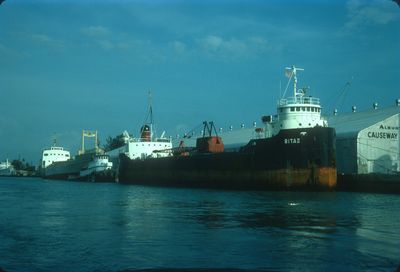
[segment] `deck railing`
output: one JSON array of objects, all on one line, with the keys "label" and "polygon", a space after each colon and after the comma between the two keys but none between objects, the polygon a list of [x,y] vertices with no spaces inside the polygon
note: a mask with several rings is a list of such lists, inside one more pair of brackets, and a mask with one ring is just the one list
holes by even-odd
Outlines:
[{"label": "deck railing", "polygon": [[289,98],[280,99],[278,103],[280,107],[281,106],[292,104],[303,104],[316,105],[320,105],[320,100],[319,98],[309,97],[287,97]]}]

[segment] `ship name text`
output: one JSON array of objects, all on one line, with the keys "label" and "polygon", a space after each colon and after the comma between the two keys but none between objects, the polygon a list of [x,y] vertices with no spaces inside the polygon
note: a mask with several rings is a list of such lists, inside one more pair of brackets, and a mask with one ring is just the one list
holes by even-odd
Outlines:
[{"label": "ship name text", "polygon": [[299,144],[300,142],[300,138],[286,138],[285,140],[284,138],[284,143],[287,144]]}]

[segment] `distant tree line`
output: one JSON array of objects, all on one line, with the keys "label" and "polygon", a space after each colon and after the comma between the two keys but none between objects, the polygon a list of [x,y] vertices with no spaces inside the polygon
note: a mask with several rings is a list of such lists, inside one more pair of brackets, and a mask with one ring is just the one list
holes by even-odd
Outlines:
[{"label": "distant tree line", "polygon": [[18,160],[20,159],[16,160],[16,159],[12,161],[11,164],[14,168],[17,171],[21,170],[30,171],[35,171],[35,167],[34,165],[30,165],[29,163],[24,160],[26,159]]},{"label": "distant tree line", "polygon": [[124,138],[123,134],[121,134],[114,137],[108,136],[106,140],[106,144],[103,145],[103,147],[106,152],[123,146],[125,145]]}]

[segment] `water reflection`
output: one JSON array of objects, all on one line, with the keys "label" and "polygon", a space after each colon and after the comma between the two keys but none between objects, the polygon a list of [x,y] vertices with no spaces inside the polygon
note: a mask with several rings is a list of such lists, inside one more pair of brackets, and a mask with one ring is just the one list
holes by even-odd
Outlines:
[{"label": "water reflection", "polygon": [[400,211],[400,200],[398,196],[345,193],[235,192],[145,187],[141,186],[122,186],[115,184],[104,184],[53,182],[24,183],[22,179],[16,187],[15,182],[1,183],[7,194],[0,194],[0,219],[0,255],[6,269],[12,271],[53,271],[60,267],[73,271],[138,271],[142,268],[168,268],[172,271],[194,271],[201,271],[203,267],[212,267],[216,272],[232,267],[240,271],[266,270],[270,271],[348,271],[379,270],[392,271],[397,266],[400,253],[400,222],[396,220]]}]

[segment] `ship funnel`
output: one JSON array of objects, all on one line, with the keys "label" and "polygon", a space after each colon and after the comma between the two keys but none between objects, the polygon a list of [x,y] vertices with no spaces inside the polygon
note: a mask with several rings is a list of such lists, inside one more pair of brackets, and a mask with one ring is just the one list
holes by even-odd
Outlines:
[{"label": "ship funnel", "polygon": [[151,130],[149,125],[145,125],[143,126],[142,126],[140,131],[141,135],[141,140],[144,141],[151,141]]},{"label": "ship funnel", "polygon": [[352,112],[355,113],[357,108],[355,107],[357,106],[352,106]]},{"label": "ship funnel", "polygon": [[373,105],[373,109],[377,110],[378,108],[378,103],[374,102]]}]

